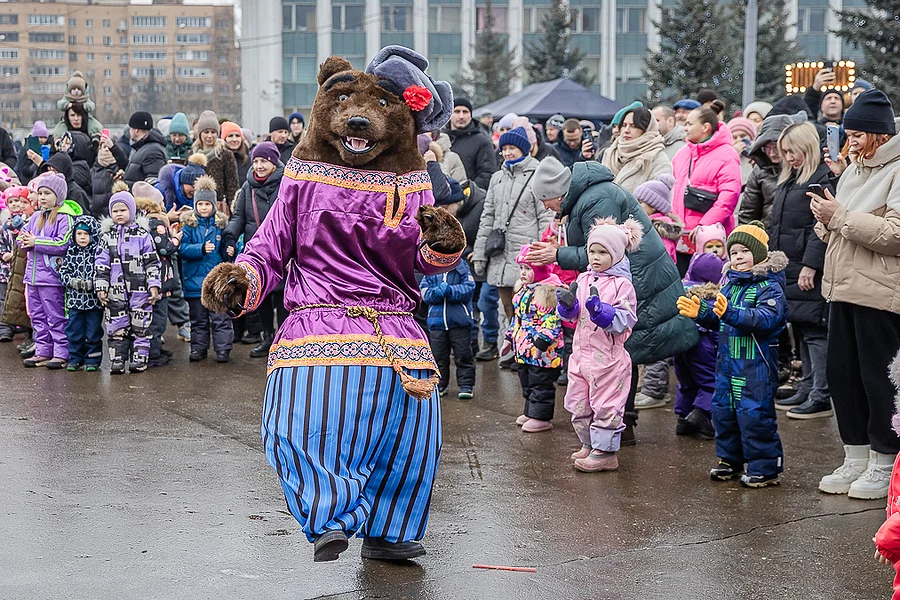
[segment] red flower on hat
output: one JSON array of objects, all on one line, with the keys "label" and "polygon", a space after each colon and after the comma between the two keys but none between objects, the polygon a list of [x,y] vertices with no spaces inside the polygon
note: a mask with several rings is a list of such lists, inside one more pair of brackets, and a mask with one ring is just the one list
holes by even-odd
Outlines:
[{"label": "red flower on hat", "polygon": [[429,90],[423,86],[411,85],[404,91],[403,96],[405,103],[409,106],[412,111],[420,111],[426,108],[429,104],[433,97]]}]

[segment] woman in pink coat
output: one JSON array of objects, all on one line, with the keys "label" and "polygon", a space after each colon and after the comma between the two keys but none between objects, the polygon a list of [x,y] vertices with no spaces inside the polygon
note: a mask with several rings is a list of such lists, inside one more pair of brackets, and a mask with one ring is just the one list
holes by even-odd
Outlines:
[{"label": "woman in pink coat", "polygon": [[728,233],[734,228],[734,214],[741,190],[740,158],[732,146],[732,135],[726,124],[718,119],[718,112],[725,108],[721,101],[717,100],[708,106],[702,106],[690,112],[686,126],[686,145],[673,157],[673,173],[676,181],[673,193],[673,210],[685,224],[685,233],[677,247],[677,261],[680,273],[684,276],[695,248],[694,228],[698,225],[722,224]]},{"label": "woman in pink coat", "polygon": [[564,406],[572,415],[572,423],[582,445],[581,449],[572,454],[575,468],[583,473],[618,469],[617,453],[620,447],[621,432],[625,429],[624,411],[631,384],[632,360],[624,345],[637,321],[636,309],[637,301],[625,252],[637,249],[643,236],[642,225],[632,217],[619,226],[612,217],[596,221],[590,232],[587,242],[589,269],[578,277],[569,290],[558,292],[558,313],[564,321],[575,322],[573,352],[569,360],[569,379]]}]

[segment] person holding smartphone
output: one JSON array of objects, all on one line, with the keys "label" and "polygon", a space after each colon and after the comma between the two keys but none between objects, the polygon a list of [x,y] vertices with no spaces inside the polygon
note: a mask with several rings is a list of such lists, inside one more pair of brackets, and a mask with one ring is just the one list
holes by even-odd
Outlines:
[{"label": "person holding smartphone", "polygon": [[795,394],[789,398],[776,402],[776,408],[787,411],[787,417],[798,419],[829,417],[833,414],[826,376],[827,308],[821,289],[826,245],[814,232],[816,220],[812,212],[807,191],[822,195],[825,189],[834,191],[837,180],[823,160],[819,148],[819,137],[815,126],[808,122],[789,125],[781,134],[777,142],[781,168],[769,221],[770,249],[783,251],[790,260],[785,271],[788,306],[788,322],[792,328],[801,359],[803,378]]}]

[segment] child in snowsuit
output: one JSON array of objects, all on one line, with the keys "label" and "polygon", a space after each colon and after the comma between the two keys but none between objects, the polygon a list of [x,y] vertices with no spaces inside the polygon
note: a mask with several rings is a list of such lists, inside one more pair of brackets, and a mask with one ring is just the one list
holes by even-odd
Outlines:
[{"label": "child in snowsuit", "polygon": [[[712,402],[716,380],[716,358],[719,334],[717,330],[709,330],[697,324],[700,336],[700,342],[688,351],[675,355],[674,360],[675,373],[678,380],[674,411],[677,417],[676,435],[686,436],[695,434],[704,439],[714,439],[715,433],[711,419]],[[715,254],[709,252],[697,253],[692,260],[683,283],[688,297],[694,296],[707,303],[710,310],[720,290],[724,261]]]},{"label": "child in snowsuit", "polygon": [[68,187],[62,174],[52,174],[39,177],[36,184],[39,213],[34,214],[20,233],[17,242],[27,253],[25,278],[27,302],[31,317],[36,354],[22,363],[27,367],[45,366],[50,369],[63,369],[68,359],[68,346],[65,333],[66,323],[64,297],[64,288],[59,277],[59,269],[70,243],[74,217],[80,214],[80,207],[65,200]]},{"label": "child in snowsuit", "polygon": [[184,296],[189,303],[191,323],[191,352],[188,360],[195,362],[207,359],[211,333],[217,363],[227,363],[233,344],[234,333],[230,317],[226,314],[211,312],[201,303],[201,292],[203,280],[212,269],[223,261],[232,260],[236,253],[234,245],[223,243],[224,230],[227,225],[227,217],[216,209],[216,182],[207,174],[196,179],[193,201],[194,209],[181,215],[183,235],[179,249],[183,268]]},{"label": "child in snowsuit", "polygon": [[576,322],[573,353],[569,369],[569,381],[564,406],[572,415],[572,424],[583,447],[571,455],[576,469],[583,472],[594,472],[617,469],[622,432],[625,428],[624,418],[625,404],[630,391],[632,360],[624,345],[637,321],[637,301],[625,252],[637,250],[643,236],[643,229],[639,222],[630,218],[620,226],[611,217],[597,221],[590,231],[587,242],[589,269],[580,275],[570,289],[559,293],[559,314],[563,319]]},{"label": "child in snowsuit", "polygon": [[474,323],[472,316],[472,300],[475,284],[466,261],[460,261],[456,268],[444,274],[424,277],[420,284],[423,302],[428,305],[427,325],[429,332],[429,342],[440,372],[439,392],[442,396],[447,393],[450,380],[450,361],[451,349],[455,358],[457,382],[459,388],[458,399],[472,399],[476,375],[473,350],[471,342],[471,333]]},{"label": "child in snowsuit", "polygon": [[520,267],[520,288],[512,299],[514,315],[505,335],[506,339],[501,356],[513,351],[525,402],[524,413],[515,421],[525,433],[533,433],[550,430],[554,412],[556,393],[555,383],[560,374],[564,342],[561,321],[556,311],[557,306],[556,291],[564,288],[562,281],[546,266],[529,264],[525,258],[531,247],[523,245],[516,260]]},{"label": "child in snowsuit", "polygon": [[[568,360],[572,353],[572,346],[574,338],[574,324],[563,321],[563,332],[564,344],[561,354],[563,360],[560,375],[557,381],[558,385],[565,386],[568,382]],[[561,246],[566,246],[564,218],[560,218],[558,214],[540,237],[542,242],[549,242]],[[579,274],[578,270],[563,270],[558,264],[554,263],[548,266],[552,273],[556,274],[566,286],[574,282]]]},{"label": "child in snowsuit", "polygon": [[778,478],[783,469],[783,451],[777,428],[774,400],[778,384],[778,337],[786,325],[787,303],[784,287],[787,259],[782,252],[768,252],[768,236],[761,221],[737,227],[727,238],[726,247],[730,261],[726,266],[726,281],[711,310],[699,297],[680,297],[677,302],[680,314],[695,319],[700,326],[710,330],[720,330],[715,391],[712,402],[712,418],[715,430],[717,466],[710,470],[711,480],[723,481],[739,477],[744,487],[764,487],[778,484]]},{"label": "child in snowsuit", "polygon": [[101,224],[102,236],[96,262],[95,287],[98,297],[107,309],[106,325],[112,374],[124,374],[129,356],[133,357],[132,372],[142,372],[147,369],[150,345],[150,325],[153,303],[159,298],[160,282],[160,263],[145,219],[137,217],[134,197],[128,191],[121,191],[112,195],[109,202],[109,216]]},{"label": "child in snowsuit", "polygon": [[695,229],[695,235],[697,251],[692,258],[692,260],[697,258],[701,253],[710,253],[714,254],[723,260],[727,260],[726,251],[727,232],[721,222],[706,226],[697,226]]},{"label": "child in snowsuit", "polygon": [[[25,223],[23,216],[24,208],[23,204],[28,201],[28,193],[27,188],[20,186],[13,186],[2,192],[7,206],[0,214],[0,314],[4,304],[12,274],[12,265],[15,248],[15,240]],[[0,321],[0,342],[11,342],[14,334],[13,328],[9,325]]]},{"label": "child in snowsuit", "polygon": [[103,307],[94,291],[95,264],[100,238],[100,223],[92,216],[83,215],[76,217],[73,228],[73,242],[69,247],[59,272],[61,281],[65,288],[65,305],[67,312],[66,336],[68,341],[69,355],[67,370],[71,372],[79,371],[83,368],[90,372],[98,371],[102,360],[103,346]]},{"label": "child in snowsuit", "polygon": [[[884,564],[892,564],[895,570],[892,600],[900,600],[900,455],[898,455],[891,474],[886,511],[887,515],[886,521],[881,525],[874,539],[876,548],[875,559]],[[890,370],[891,379],[898,391],[895,400],[895,413],[892,421],[892,425],[895,432],[900,436],[900,352],[891,363]]]}]

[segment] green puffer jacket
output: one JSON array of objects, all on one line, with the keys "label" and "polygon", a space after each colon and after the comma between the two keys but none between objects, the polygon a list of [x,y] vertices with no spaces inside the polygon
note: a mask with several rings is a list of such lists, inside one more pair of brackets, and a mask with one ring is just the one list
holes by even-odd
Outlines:
[{"label": "green puffer jacket", "polygon": [[691,320],[679,315],[676,302],[684,290],[678,271],[650,220],[632,195],[613,183],[614,175],[606,166],[596,162],[581,162],[574,165],[571,186],[562,204],[562,212],[567,218],[566,232],[568,246],[560,248],[557,256],[560,267],[567,270],[586,271],[588,264],[586,242],[589,231],[596,218],[613,217],[621,224],[629,217],[637,219],[644,227],[644,238],[638,250],[628,255],[638,302],[637,311],[638,321],[625,345],[635,364],[646,364],[662,360],[691,348],[699,341],[697,329]]}]

